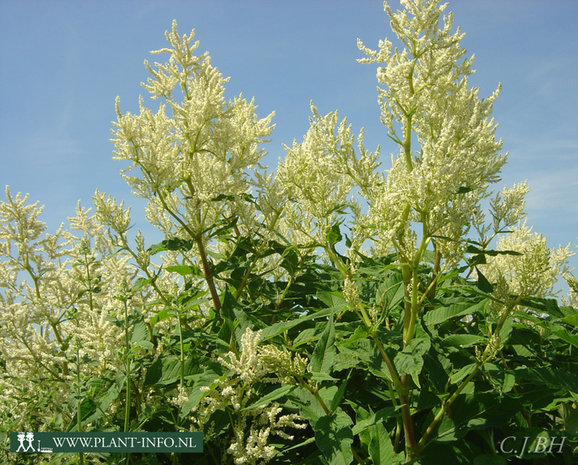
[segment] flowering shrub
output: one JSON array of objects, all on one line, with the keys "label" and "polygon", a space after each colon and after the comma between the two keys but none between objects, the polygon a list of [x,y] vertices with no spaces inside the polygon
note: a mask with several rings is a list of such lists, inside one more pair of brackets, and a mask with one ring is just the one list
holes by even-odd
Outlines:
[{"label": "flowering shrub", "polygon": [[[206,453],[193,458],[173,455],[38,455],[33,463],[79,463],[338,464],[453,463],[504,464],[518,454],[498,446],[503,439],[518,433],[539,442],[545,433],[568,438],[559,455],[550,450],[532,455],[547,463],[571,463],[578,417],[576,280],[568,268],[569,248],[549,249],[543,238],[526,225],[524,209],[525,182],[491,195],[505,161],[490,113],[500,90],[483,99],[469,83],[473,62],[459,44],[463,35],[436,0],[401,0],[405,10],[394,12],[384,3],[398,47],[385,38],[375,51],[359,42],[363,63],[377,64],[381,120],[398,149],[388,170],[380,170],[379,150],[370,152],[335,111],[321,116],[312,102],[310,127],[301,143],[295,142],[275,173],[269,174],[260,166],[273,115],[258,119],[254,102],[238,97],[225,100],[225,80],[205,53],[198,55],[193,33],[180,36],[175,22],[166,36],[169,46],[153,53],[169,56],[163,63],[145,64],[151,75],[144,87],[159,104],[153,112],[141,97],[139,114],[123,113],[117,98],[113,157],[126,163],[122,173],[136,195],[147,200],[146,219],[165,235],[161,243],[149,244],[140,232],[130,239],[130,208],[97,190],[91,208],[81,208],[54,234],[46,233],[39,204],[6,189],[6,201],[0,202],[0,365],[0,423],[4,431],[203,431]],[[572,289],[565,306],[555,301],[554,283],[562,275]],[[2,463],[21,463],[3,444]]]}]

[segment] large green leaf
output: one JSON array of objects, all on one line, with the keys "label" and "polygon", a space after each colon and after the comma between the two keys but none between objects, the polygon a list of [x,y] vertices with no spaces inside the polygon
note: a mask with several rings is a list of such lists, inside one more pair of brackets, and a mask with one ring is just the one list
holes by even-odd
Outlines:
[{"label": "large green leaf", "polygon": [[327,460],[332,465],[349,465],[353,460],[353,455],[351,447],[353,443],[353,436],[351,427],[352,421],[350,417],[339,407],[335,412],[330,415],[322,416],[313,426],[315,433],[315,442]]},{"label": "large green leaf", "polygon": [[325,324],[325,327],[316,346],[315,347],[310,360],[310,369],[314,376],[323,378],[325,379],[330,376],[336,353],[336,349],[334,344],[335,338],[335,328],[332,316]]},{"label": "large green leaf", "polygon": [[[164,355],[151,364],[147,370],[144,382],[145,386],[156,385],[167,385],[175,382],[180,378],[181,368],[181,364],[180,357],[176,355]],[[193,365],[193,359],[189,355],[183,362],[183,370],[185,376],[189,376]]]},{"label": "large green leaf", "polygon": [[187,240],[179,238],[170,238],[164,240],[159,243],[151,245],[148,249],[151,255],[167,250],[176,251],[187,251],[191,249],[194,243],[194,240]]},{"label": "large green leaf", "polygon": [[344,396],[347,383],[347,379],[342,381],[338,389],[337,385],[333,385],[326,387],[321,387],[318,392],[319,397],[323,400],[325,404],[329,409],[330,411],[334,411],[340,404]]},{"label": "large green leaf", "polygon": [[405,462],[405,454],[403,453],[396,454],[393,448],[393,445],[386,429],[382,423],[376,423],[369,428],[370,441],[368,449],[369,453],[374,465],[393,465]]},{"label": "large green leaf", "polygon": [[312,424],[316,423],[319,419],[325,415],[325,413],[320,403],[310,391],[304,388],[300,387],[288,393],[288,396],[294,404],[298,406],[300,415]]},{"label": "large green leaf", "polygon": [[431,310],[425,314],[423,319],[426,326],[433,326],[444,322],[452,318],[459,317],[466,315],[472,315],[478,312],[483,312],[489,303],[488,298],[473,304],[466,302],[453,304],[447,307],[438,308]]},{"label": "large green leaf", "polygon": [[329,317],[331,317],[345,308],[346,303],[333,307],[323,309],[318,311],[314,311],[297,319],[275,323],[263,329],[261,336],[261,341],[265,341],[299,325],[301,323],[315,319],[323,319]]},{"label": "large green leaf", "polygon": [[486,338],[482,336],[474,334],[453,334],[448,336],[443,339],[442,344],[447,347],[453,347],[464,348],[472,346],[480,342],[485,340]]},{"label": "large green leaf", "polygon": [[450,380],[453,384],[457,384],[476,370],[478,369],[478,363],[472,363],[467,365],[466,365],[461,368],[450,376]]},{"label": "large green leaf", "polygon": [[559,338],[573,345],[574,347],[578,348],[578,335],[567,330],[563,328],[559,329],[555,330],[554,329],[553,334]]},{"label": "large green leaf", "polygon": [[[358,419],[352,430],[354,436],[359,434],[369,428],[375,424],[382,422],[394,414],[398,410],[401,408],[400,406],[398,407],[385,407],[374,413],[372,412],[364,412],[364,416],[359,415],[361,419]],[[360,411],[359,406],[357,409],[358,413]]]},{"label": "large green leaf", "polygon": [[190,275],[199,276],[204,276],[203,272],[196,266],[192,265],[175,265],[171,266],[167,266],[165,271],[177,273],[182,276]]},{"label": "large green leaf", "polygon": [[[124,386],[126,378],[123,374],[119,373],[112,382],[103,378],[94,378],[88,381],[86,387],[86,394],[80,401],[81,422],[83,426],[95,422],[108,412],[107,411],[112,404],[118,397]],[[77,419],[73,417],[68,426],[67,431],[71,431],[77,428]]]},{"label": "large green leaf", "polygon": [[292,391],[297,388],[293,385],[282,385],[282,386],[272,391],[267,394],[260,397],[253,403],[245,407],[242,411],[254,409],[268,404],[269,403],[277,400],[288,395]]}]

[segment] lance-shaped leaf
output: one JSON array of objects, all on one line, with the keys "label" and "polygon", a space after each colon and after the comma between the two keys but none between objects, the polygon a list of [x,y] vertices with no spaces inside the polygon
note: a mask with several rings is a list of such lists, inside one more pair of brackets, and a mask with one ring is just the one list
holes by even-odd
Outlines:
[{"label": "lance-shaped leaf", "polygon": [[313,373],[314,377],[325,379],[329,378],[336,354],[336,349],[334,344],[335,336],[335,329],[332,315],[327,322],[319,340],[313,352],[310,363],[311,372]]}]

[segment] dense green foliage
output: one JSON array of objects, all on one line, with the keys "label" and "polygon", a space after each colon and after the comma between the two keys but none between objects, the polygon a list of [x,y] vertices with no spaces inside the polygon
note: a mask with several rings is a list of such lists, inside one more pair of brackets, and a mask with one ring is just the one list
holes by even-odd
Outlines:
[{"label": "dense green foliage", "polygon": [[[336,112],[321,117],[312,104],[311,128],[301,144],[293,144],[275,176],[256,170],[273,116],[258,120],[253,103],[240,98],[224,101],[224,80],[205,54],[194,56],[193,35],[179,37],[175,23],[168,35],[170,60],[147,67],[153,76],[144,87],[164,103],[154,115],[141,101],[140,115],[122,114],[117,101],[118,122],[114,123],[115,158],[131,163],[122,173],[138,196],[148,199],[147,219],[165,234],[162,242],[150,245],[140,233],[130,239],[130,214],[123,204],[96,191],[93,214],[80,206],[68,229],[46,235],[39,206],[7,191],[7,202],[0,202],[0,329],[3,340],[0,362],[0,430],[5,437],[11,431],[203,431],[204,454],[77,454],[10,454],[5,440],[0,451],[2,463],[244,464],[375,465],[400,463],[497,465],[506,463],[571,464],[578,444],[578,312],[574,303],[578,288],[566,265],[568,249],[551,250],[525,226],[523,210],[525,185],[503,190],[490,200],[490,222],[480,208],[505,161],[490,115],[495,94],[481,101],[467,83],[472,60],[462,60],[461,34],[450,34],[451,22],[436,1],[405,1],[406,12],[394,13],[385,5],[394,31],[406,49],[393,51],[387,40],[375,52],[359,44],[369,63],[383,63],[378,72],[383,123],[399,150],[390,171],[377,174],[378,154],[365,151],[360,133],[357,150],[345,120],[338,125]],[[560,273],[572,288],[569,300],[556,301],[552,288]]]}]

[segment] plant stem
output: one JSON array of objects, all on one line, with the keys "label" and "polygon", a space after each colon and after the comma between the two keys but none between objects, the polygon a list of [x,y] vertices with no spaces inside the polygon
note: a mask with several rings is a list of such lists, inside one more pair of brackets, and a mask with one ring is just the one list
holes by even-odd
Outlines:
[{"label": "plant stem", "polygon": [[218,317],[220,320],[220,313],[221,305],[220,300],[218,295],[209,263],[204,245],[202,236],[200,234],[195,236],[195,240],[197,244],[201,258],[205,280],[206,280],[213,302]]},{"label": "plant stem", "polygon": [[179,338],[180,360],[180,388],[182,389],[184,386],[184,345],[182,332],[181,315],[180,308],[177,308],[177,320],[178,324],[177,326]]},{"label": "plant stem", "polygon": [[130,404],[131,400],[130,395],[130,375],[131,369],[130,346],[129,330],[128,313],[128,307],[126,299],[123,300],[124,307],[125,329],[125,379],[126,383],[125,388],[125,405],[124,426],[123,431],[127,433],[129,428],[130,410]]},{"label": "plant stem", "polygon": [[[76,356],[77,364],[76,376],[77,380],[77,424],[77,431],[80,432],[82,431],[82,416],[81,407],[82,399],[81,392],[80,361],[80,351],[77,345],[77,358]],[[84,465],[84,456],[81,451],[79,454],[79,461],[80,465]]]},{"label": "plant stem", "polygon": [[401,408],[405,442],[406,456],[407,461],[409,461],[417,456],[417,445],[415,437],[409,402],[409,394],[410,376],[404,373],[401,377],[401,381],[403,392],[400,399],[402,404]]}]

